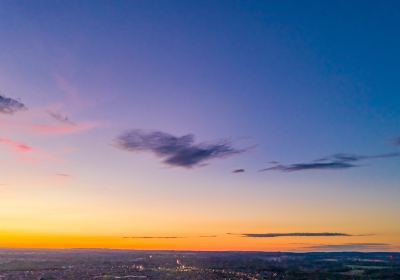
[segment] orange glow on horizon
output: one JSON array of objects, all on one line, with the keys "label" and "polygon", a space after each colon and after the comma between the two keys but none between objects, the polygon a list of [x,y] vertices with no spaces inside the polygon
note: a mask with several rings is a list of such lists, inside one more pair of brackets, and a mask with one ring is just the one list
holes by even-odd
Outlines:
[{"label": "orange glow on horizon", "polygon": [[[352,244],[372,242],[377,242],[375,237],[365,237],[360,240],[356,237],[351,237],[347,238],[339,237],[330,238],[324,237],[299,237],[293,238],[289,237],[269,238],[246,238],[238,236],[233,237],[228,235],[222,235],[214,237],[201,237],[197,236],[193,237],[171,238],[130,238],[106,236],[87,236],[54,234],[23,232],[0,232],[0,247],[17,248],[43,248],[60,249],[81,248],[143,250],[181,250],[204,251],[299,251],[312,251],[311,246],[318,244],[341,244],[345,243]],[[399,250],[399,244],[393,246],[393,250]]]}]

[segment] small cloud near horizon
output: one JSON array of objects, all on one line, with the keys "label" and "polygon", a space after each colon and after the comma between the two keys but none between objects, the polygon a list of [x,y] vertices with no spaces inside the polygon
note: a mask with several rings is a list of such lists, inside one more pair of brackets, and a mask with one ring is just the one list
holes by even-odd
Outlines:
[{"label": "small cloud near horizon", "polygon": [[286,237],[325,237],[332,236],[330,237],[340,236],[347,237],[352,236],[356,236],[354,235],[345,233],[331,232],[302,232],[304,233],[299,232],[296,232],[292,233],[243,233],[239,234],[231,233],[226,233],[229,235],[237,235],[241,237],[252,238],[265,238]]},{"label": "small cloud near horizon", "polygon": [[185,238],[187,237],[175,236],[127,236],[122,238],[127,239],[176,239]]},{"label": "small cloud near horizon", "polygon": [[212,144],[204,143],[195,143],[193,134],[189,134],[181,136],[176,136],[160,131],[144,131],[139,129],[135,129],[124,133],[119,136],[116,141],[116,146],[122,150],[133,152],[139,152],[139,151],[152,153],[162,160],[162,162],[170,166],[177,167],[190,168],[202,166],[211,160],[218,158],[224,158],[244,152],[244,150],[239,150],[235,148],[227,141]]},{"label": "small cloud near horizon", "polygon": [[320,251],[361,251],[365,250],[376,251],[384,251],[391,250],[395,249],[392,244],[382,243],[345,243],[341,244],[321,244],[308,246],[301,248],[305,250]]},{"label": "small cloud near horizon", "polygon": [[218,236],[216,235],[201,235],[199,236],[126,236],[122,238],[127,239],[178,239],[195,238],[214,238]]}]

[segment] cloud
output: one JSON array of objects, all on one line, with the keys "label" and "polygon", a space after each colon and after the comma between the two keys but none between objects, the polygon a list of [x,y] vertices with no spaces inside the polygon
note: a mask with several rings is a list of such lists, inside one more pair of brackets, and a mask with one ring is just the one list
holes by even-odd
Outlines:
[{"label": "cloud", "polygon": [[61,115],[61,114],[50,111],[46,112],[54,119],[64,124],[73,125],[75,125],[76,124],[67,117],[68,116]]},{"label": "cloud", "polygon": [[28,145],[8,138],[4,138],[0,137],[0,144],[7,146],[14,154],[18,160],[29,162],[36,161],[40,159],[47,158],[49,158],[49,155],[44,151],[38,148],[34,148]]},{"label": "cloud", "polygon": [[330,232],[302,232],[304,233],[299,232],[296,232],[292,233],[246,233],[240,234],[228,233],[226,234],[233,235],[238,235],[242,237],[255,238],[265,238],[284,237],[314,237],[343,236],[352,236],[354,235],[344,233]]},{"label": "cloud", "polygon": [[31,124],[25,128],[29,130],[34,133],[41,134],[55,135],[64,134],[71,134],[83,131],[94,128],[98,126],[98,124],[91,122],[83,122],[81,123],[72,125],[64,123],[56,124],[57,125],[41,124]]},{"label": "cloud", "polygon": [[7,114],[11,114],[15,113],[19,111],[27,110],[27,107],[21,102],[15,99],[14,99],[0,95],[0,113]]},{"label": "cloud", "polygon": [[8,146],[14,150],[18,152],[23,152],[21,153],[29,152],[33,151],[33,148],[25,144],[18,142],[15,141],[7,138],[0,138],[0,143]]},{"label": "cloud", "polygon": [[245,169],[235,169],[237,170],[233,170],[232,173],[244,173],[245,171]]},{"label": "cloud", "polygon": [[93,105],[96,100],[92,99],[89,99],[85,98],[85,96],[81,94],[79,89],[74,82],[62,74],[60,73],[53,73],[53,77],[56,85],[61,92],[62,92],[64,96],[64,100],[63,103],[67,103],[71,105],[75,108],[85,108],[89,106]]},{"label": "cloud", "polygon": [[17,161],[18,160],[30,162],[35,162],[43,160],[48,160],[54,162],[60,162],[60,159],[59,159],[50,153],[44,150],[39,147],[33,147],[27,144],[4,137],[0,137],[0,145],[3,145],[9,148],[10,151],[13,152],[13,156],[16,156]]},{"label": "cloud", "polygon": [[390,244],[382,243],[345,243],[343,244],[322,244],[309,246],[302,248],[306,250],[319,251],[384,251],[396,249]]},{"label": "cloud", "polygon": [[259,170],[260,171],[276,171],[291,172],[309,170],[334,170],[347,169],[356,167],[361,166],[356,163],[364,160],[393,158],[400,157],[400,153],[391,153],[366,156],[365,155],[347,154],[342,154],[334,154],[334,155],[318,159],[308,163],[298,163],[286,165],[280,164],[276,162],[273,166]]},{"label": "cloud", "polygon": [[400,137],[399,137],[395,139],[394,139],[393,143],[396,145],[400,145]]},{"label": "cloud", "polygon": [[122,238],[129,239],[177,239],[184,238],[186,237],[174,236],[126,236],[128,237],[124,237]]},{"label": "cloud", "polygon": [[338,162],[331,162],[327,163],[303,163],[287,165],[277,165],[267,168],[262,169],[259,171],[269,171],[273,170],[289,172],[299,171],[306,170],[330,170],[345,169],[354,167],[358,166],[353,164]]},{"label": "cloud", "polygon": [[194,238],[214,238],[218,236],[214,235],[201,235],[199,236],[126,236],[122,238],[127,239],[177,239]]},{"label": "cloud", "polygon": [[390,153],[366,156],[364,155],[348,154],[344,154],[342,153],[340,154],[336,154],[329,157],[319,159],[319,160],[316,161],[333,161],[350,162],[354,162],[362,160],[375,159],[380,159],[391,158],[400,157],[400,153]]},{"label": "cloud", "polygon": [[15,130],[19,132],[37,135],[59,135],[72,134],[84,131],[98,127],[103,125],[97,122],[89,121],[77,122],[72,125],[69,123],[63,122],[59,122],[55,124],[43,123],[38,123],[33,118],[25,120],[0,119],[0,128],[4,130]]},{"label": "cloud", "polygon": [[71,175],[64,173],[57,173],[56,176],[59,177],[66,178],[70,178],[71,176]]},{"label": "cloud", "polygon": [[244,150],[238,150],[234,148],[227,142],[212,144],[201,143],[197,144],[194,143],[194,136],[190,134],[178,137],[161,131],[154,131],[132,130],[120,135],[117,139],[117,147],[123,150],[135,152],[141,151],[150,152],[162,159],[162,162],[168,165],[189,168],[202,165],[208,161],[217,158],[222,158],[241,153]]}]

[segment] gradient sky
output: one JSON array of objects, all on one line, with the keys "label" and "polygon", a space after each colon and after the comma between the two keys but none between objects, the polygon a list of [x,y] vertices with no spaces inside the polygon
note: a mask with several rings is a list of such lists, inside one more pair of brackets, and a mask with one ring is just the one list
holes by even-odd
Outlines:
[{"label": "gradient sky", "polygon": [[[400,62],[400,2],[395,1],[226,1],[12,1],[0,1],[0,97],[0,222],[0,247],[97,247],[147,249],[238,250],[400,250],[400,171],[400,83],[399,68]],[[155,131],[179,141],[181,136],[192,134],[195,142],[168,147],[151,136]],[[211,153],[198,161],[186,152],[200,150]],[[171,164],[169,157],[195,161],[193,165]],[[140,146],[126,135],[146,136]],[[10,108],[10,99],[24,107]]]}]

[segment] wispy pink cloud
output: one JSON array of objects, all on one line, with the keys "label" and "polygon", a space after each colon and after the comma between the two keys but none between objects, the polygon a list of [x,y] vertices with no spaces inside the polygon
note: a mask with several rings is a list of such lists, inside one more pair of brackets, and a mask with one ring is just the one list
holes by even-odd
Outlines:
[{"label": "wispy pink cloud", "polygon": [[53,77],[56,85],[61,92],[62,92],[64,96],[62,104],[64,105],[67,104],[71,105],[76,109],[90,107],[94,104],[94,100],[90,100],[83,95],[81,93],[78,88],[73,82],[63,75],[59,73],[53,73]]},{"label": "wispy pink cloud", "polygon": [[15,129],[26,133],[48,135],[55,135],[72,134],[85,131],[94,128],[98,126],[99,124],[95,122],[83,122],[71,124],[67,123],[48,124],[44,123],[36,123],[29,121],[0,120],[0,129]]},{"label": "wispy pink cloud", "polygon": [[8,146],[14,150],[18,152],[26,153],[27,152],[32,152],[34,149],[32,147],[22,143],[6,138],[0,138],[0,143]]},{"label": "wispy pink cloud", "polygon": [[17,153],[17,159],[23,161],[27,161],[29,162],[38,160],[37,155],[40,154],[38,150],[26,144],[7,138],[0,137],[0,144],[2,144],[6,146],[12,151],[16,153]]},{"label": "wispy pink cloud", "polygon": [[44,160],[48,161],[59,162],[63,160],[45,150],[37,147],[33,147],[27,144],[8,138],[0,137],[0,145],[8,147],[13,154],[17,160],[28,162],[36,162]]},{"label": "wispy pink cloud", "polygon": [[63,134],[71,134],[94,128],[98,125],[97,124],[93,122],[82,122],[84,123],[80,123],[72,125],[66,123],[54,124],[32,124],[27,128],[30,130],[35,133],[42,134],[48,134],[52,135]]},{"label": "wispy pink cloud", "polygon": [[54,73],[53,76],[57,85],[60,89],[66,96],[68,100],[76,104],[80,104],[81,100],[81,99],[80,95],[78,91],[68,80],[58,73]]},{"label": "wispy pink cloud", "polygon": [[[0,119],[0,131],[4,132],[8,132],[12,130],[20,133],[36,135],[60,135],[73,134],[81,132],[100,126],[99,122],[89,121],[80,121],[73,118],[71,119],[64,113],[83,109],[91,104],[80,94],[78,89],[66,78],[62,75],[54,72],[53,77],[57,86],[64,96],[60,102],[48,104],[41,107],[30,107],[30,110],[12,118],[7,116],[4,118]],[[4,102],[8,100],[8,99],[3,98]]]}]

